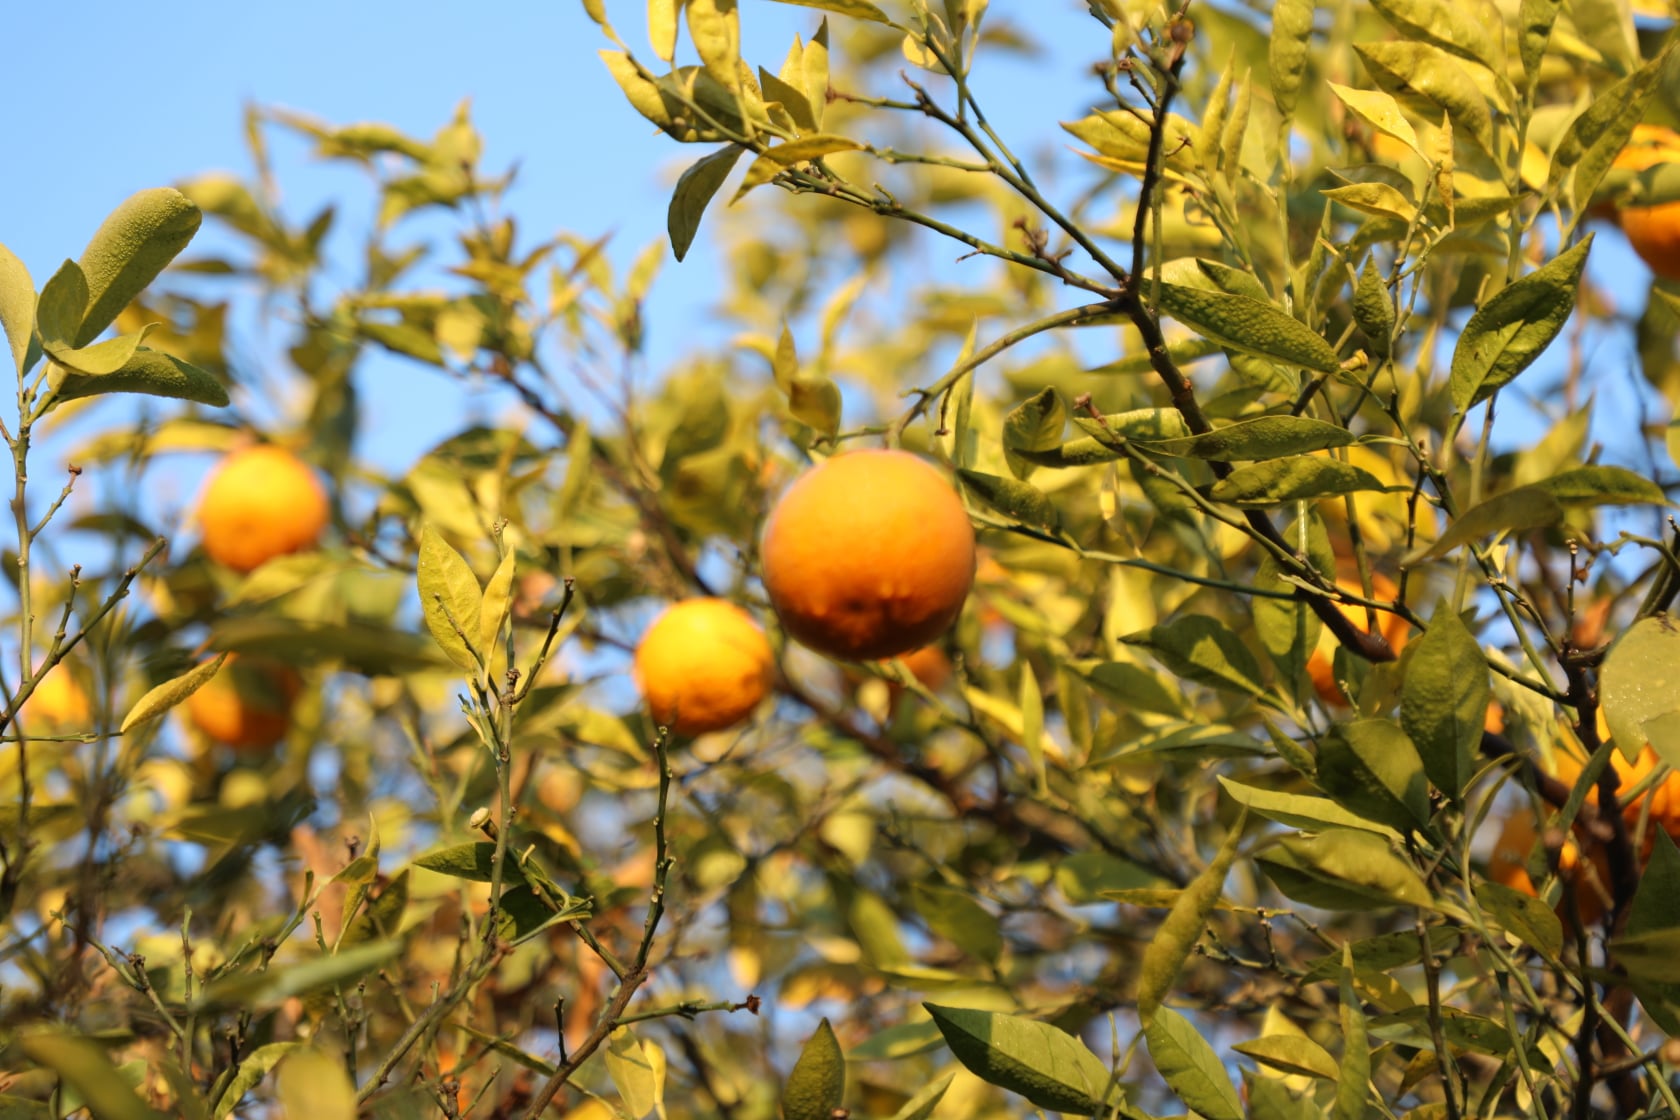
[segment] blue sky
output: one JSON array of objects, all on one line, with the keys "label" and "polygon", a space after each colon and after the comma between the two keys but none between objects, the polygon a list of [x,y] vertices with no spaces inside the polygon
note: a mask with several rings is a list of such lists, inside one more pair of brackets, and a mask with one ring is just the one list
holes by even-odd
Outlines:
[{"label": "blue sky", "polygon": [[[21,6],[8,13],[9,69],[15,109],[5,124],[13,172],[0,178],[0,238],[27,263],[39,286],[63,258],[76,256],[102,217],[128,193],[212,170],[249,171],[241,134],[242,106],[249,102],[287,107],[337,124],[372,119],[427,137],[468,97],[486,144],[484,167],[492,172],[517,162],[522,170],[507,205],[532,240],[563,228],[591,238],[615,230],[613,255],[626,264],[649,240],[663,236],[669,184],[697,152],[672,143],[633,114],[595,55],[606,42],[575,0],[543,0],[472,6],[440,0],[300,0],[279,12],[259,6],[176,0],[157,23],[109,0]],[[992,12],[1011,16],[1054,50],[1033,63],[1004,60],[983,64],[975,82],[1001,131],[1021,148],[1057,150],[1064,140],[1054,122],[1079,115],[1099,91],[1086,66],[1107,44],[1080,0],[995,0]],[[382,401],[362,452],[383,468],[397,471],[463,421],[454,389],[439,376],[397,359],[375,356],[364,367],[371,395]],[[648,305],[650,366],[656,371],[687,346],[726,339],[728,331],[707,314],[719,261],[705,230],[685,263],[667,262]],[[355,169],[313,161],[302,143],[274,150],[289,213],[303,216],[331,197],[366,203],[367,190]],[[775,66],[795,32],[810,35],[822,13],[762,0],[743,0],[744,55]],[[1631,312],[1643,304],[1645,272],[1619,235],[1604,229],[1592,257],[1591,272]],[[1630,394],[1628,338],[1588,338],[1602,384]],[[631,46],[645,54],[645,5],[637,0],[608,0],[608,10]],[[354,237],[353,210],[334,235]],[[1538,367],[1522,385],[1545,384]]]},{"label": "blue sky", "polygon": [[[24,260],[39,287],[64,257],[76,257],[103,216],[129,193],[213,170],[248,173],[241,119],[246,102],[285,107],[337,124],[378,120],[428,138],[466,97],[486,144],[483,166],[492,173],[518,162],[520,177],[506,204],[529,240],[563,229],[592,238],[614,230],[613,256],[626,264],[651,239],[664,236],[666,203],[675,174],[699,152],[673,144],[634,114],[596,56],[608,43],[575,0],[469,5],[432,0],[396,4],[388,0],[301,0],[279,11],[261,6],[176,0],[160,27],[108,0],[84,4],[22,6],[7,16],[12,86],[32,93],[11,102],[32,107],[7,121],[8,146],[33,173],[0,176],[0,239]],[[393,389],[363,452],[388,469],[404,465],[461,421],[441,378],[393,358],[370,361],[368,378]],[[707,329],[707,309],[720,263],[704,233],[684,264],[668,261],[649,303],[649,351],[655,369]],[[1054,122],[1083,112],[1081,68],[1054,64],[1028,72],[1008,62],[997,69],[997,119],[1025,140],[1054,133]],[[303,145],[280,143],[274,153],[288,213],[303,216],[331,197],[365,206],[368,192],[353,168],[314,162]],[[795,33],[809,36],[823,13],[759,0],[743,0],[744,56],[775,68]],[[1071,41],[1082,56],[1095,26],[1076,0],[1032,5],[1036,33],[1079,32]],[[609,14],[632,47],[647,57],[644,4],[609,1]],[[342,238],[356,216],[353,206],[334,232]],[[1028,79],[1033,97],[1015,95]]]}]

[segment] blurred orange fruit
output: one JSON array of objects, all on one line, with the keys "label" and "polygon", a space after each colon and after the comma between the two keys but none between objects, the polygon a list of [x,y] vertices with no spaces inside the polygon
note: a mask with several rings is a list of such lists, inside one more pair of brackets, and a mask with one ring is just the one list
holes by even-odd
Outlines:
[{"label": "blurred orange fruit", "polygon": [[838,455],[804,473],[777,502],[765,526],[761,562],[766,591],[783,626],[792,637],[818,652],[845,660],[877,660],[909,653],[941,636],[957,618],[974,580],[976,560],[975,534],[960,498],[940,470],[911,453],[894,450],[867,450]]},{"label": "blurred orange fruit", "polygon": [[230,654],[214,677],[187,698],[184,705],[187,720],[207,737],[244,753],[270,749],[283,738],[290,728],[292,706],[301,687],[301,677],[288,665],[259,657]]},{"label": "blurred orange fruit", "polygon": [[[1534,898],[1539,895],[1527,870],[1528,859],[1541,841],[1535,815],[1528,807],[1521,807],[1505,820],[1489,860],[1488,877]],[[1612,903],[1608,862],[1602,851],[1595,851],[1593,859],[1584,866],[1577,838],[1572,834],[1564,842],[1559,852],[1559,875],[1573,892],[1582,922],[1588,924],[1598,921]]]},{"label": "blurred orange fruit", "polygon": [[92,720],[92,709],[88,696],[66,665],[60,664],[53,667],[38,683],[21,713],[29,731],[41,730],[52,731],[87,730]]},{"label": "blurred orange fruit", "polygon": [[315,471],[287,450],[271,445],[259,445],[235,451],[225,457],[205,486],[197,511],[205,550],[214,561],[240,572],[248,572],[275,557],[308,549],[316,546],[330,516],[327,494]]},{"label": "blurred orange fruit", "polygon": [[[1666,279],[1680,281],[1680,200],[1648,206],[1632,206],[1623,208],[1618,215],[1621,228],[1635,250],[1656,275]],[[1613,167],[1637,171],[1680,160],[1680,134],[1661,126],[1637,125],[1629,142],[1614,160]]]},{"label": "blurred orange fruit", "polygon": [[[1328,707],[1345,707],[1348,703],[1335,677],[1334,656],[1339,642],[1326,627],[1321,632],[1316,646],[1308,661],[1307,670],[1317,695]],[[1410,631],[1409,623],[1398,615],[1377,610],[1375,617],[1378,630],[1397,655],[1403,649]],[[1388,577],[1380,573],[1372,573],[1370,599],[1382,602],[1393,602],[1398,594],[1398,588]],[[1364,630],[1371,616],[1364,607],[1339,603],[1338,609],[1358,627]],[[1357,575],[1344,575],[1337,579],[1336,586],[1349,594],[1366,597]]]},{"label": "blurred orange fruit", "polygon": [[[1672,837],[1680,839],[1680,771],[1672,771],[1655,784],[1647,781],[1662,763],[1648,744],[1633,762],[1627,761],[1619,750],[1612,753],[1611,761],[1620,782],[1617,794],[1624,822],[1630,830],[1637,828],[1641,818],[1648,810],[1651,825],[1665,829]],[[1579,779],[1584,767],[1582,760],[1560,750],[1554,757],[1554,773],[1559,780],[1572,787]],[[1587,803],[1596,806],[1600,803],[1597,785],[1587,794]],[[1655,836],[1652,832],[1644,838],[1647,855]],[[1648,787],[1635,797],[1634,789],[1643,783]]]},{"label": "blurred orange fruit", "polygon": [[639,687],[655,720],[679,735],[690,736],[725,729],[747,718],[768,693],[772,682],[773,661],[770,646],[759,626],[746,611],[720,598],[695,598],[672,604],[651,624],[635,651],[634,664]]}]

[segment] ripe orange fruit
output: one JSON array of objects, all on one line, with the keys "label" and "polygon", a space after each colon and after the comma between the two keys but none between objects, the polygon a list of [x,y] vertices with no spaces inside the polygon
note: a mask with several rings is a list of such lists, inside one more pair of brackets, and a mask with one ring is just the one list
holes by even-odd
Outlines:
[{"label": "ripe orange fruit", "polygon": [[772,680],[772,652],[763,632],[748,613],[731,603],[717,598],[697,598],[679,602],[666,609],[649,627],[635,651],[634,664],[638,683],[653,718],[678,735],[692,736],[727,728],[747,718],[768,693]]},{"label": "ripe orange fruit", "polygon": [[[1680,201],[1671,201],[1650,206],[1629,206],[1620,211],[1619,222],[1632,247],[1657,276],[1667,279],[1680,281]],[[1680,135],[1667,128],[1649,125],[1637,125],[1628,144],[1616,157],[1612,166],[1636,171],[1680,160]]]},{"label": "ripe orange fruit", "polygon": [[21,713],[28,731],[84,731],[89,728],[93,715],[88,696],[66,665],[58,664],[39,681]]},{"label": "ripe orange fruit", "polygon": [[275,557],[315,547],[329,519],[328,496],[314,470],[287,450],[271,445],[258,445],[233,452],[225,458],[207,482],[197,510],[205,551],[217,562],[240,572],[248,572]]},{"label": "ripe orange fruit", "polygon": [[[1321,631],[1317,644],[1309,659],[1307,669],[1317,695],[1327,706],[1346,707],[1348,702],[1335,678],[1334,656],[1338,641],[1327,628]],[[1376,627],[1397,655],[1403,649],[1410,631],[1409,623],[1396,614],[1375,611]],[[1398,594],[1398,587],[1382,573],[1371,573],[1371,598],[1377,601],[1393,602]],[[1370,616],[1364,607],[1341,604],[1337,608],[1361,629],[1366,627]],[[1363,597],[1364,593],[1357,575],[1344,575],[1337,579],[1337,587],[1350,594]]]},{"label": "ripe orange fruit", "polygon": [[289,666],[263,658],[230,654],[215,676],[188,697],[184,704],[187,720],[208,737],[241,752],[255,752],[270,749],[283,738],[290,726],[292,706],[301,687],[300,675]]},{"label": "ripe orange fruit", "polygon": [[[1636,796],[1632,796],[1635,787],[1644,782],[1660,766],[1660,760],[1651,747],[1647,744],[1634,762],[1628,762],[1618,750],[1610,756],[1620,782],[1617,794],[1625,824],[1630,830],[1635,829],[1648,808],[1651,826],[1664,828],[1673,837],[1680,838],[1680,771],[1674,771]],[[1555,754],[1555,777],[1572,787],[1582,774],[1583,762],[1570,754],[1560,751]],[[1600,800],[1596,785],[1587,795],[1587,803],[1596,806]],[[1645,837],[1646,852],[1654,841],[1654,832]]]},{"label": "ripe orange fruit", "polygon": [[905,654],[933,641],[953,624],[973,583],[976,565],[975,534],[961,500],[940,470],[911,453],[894,450],[865,450],[835,456],[803,474],[777,502],[765,527],[762,548],[762,574],[769,598],[785,630],[804,645],[827,655],[846,660],[876,660]]},{"label": "ripe orange fruit", "polygon": [[[1522,807],[1505,820],[1489,861],[1488,877],[1532,897],[1537,897],[1538,893],[1527,871],[1529,857],[1540,841],[1536,818],[1530,809]],[[1577,839],[1573,834],[1564,841],[1559,853],[1559,874],[1574,894],[1582,922],[1588,924],[1598,921],[1613,903],[1607,857],[1602,851],[1595,851],[1592,860],[1584,865]]]}]

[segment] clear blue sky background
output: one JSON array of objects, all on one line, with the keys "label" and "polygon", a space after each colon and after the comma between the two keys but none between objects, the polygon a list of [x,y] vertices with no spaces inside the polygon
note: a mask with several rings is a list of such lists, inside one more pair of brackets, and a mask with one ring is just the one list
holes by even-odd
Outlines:
[{"label": "clear blue sky background", "polygon": [[[672,143],[634,115],[595,55],[606,42],[575,0],[533,0],[473,5],[441,0],[304,0],[279,8],[185,0],[145,12],[107,0],[14,6],[6,18],[10,112],[5,122],[8,173],[0,176],[0,238],[27,263],[39,286],[63,258],[76,256],[102,217],[128,193],[212,170],[249,171],[240,129],[243,103],[284,106],[335,123],[380,120],[424,137],[436,130],[466,96],[487,143],[484,167],[491,172],[519,162],[521,175],[507,202],[528,239],[565,229],[590,237],[616,230],[613,255],[623,263],[663,230],[670,183],[695,152]],[[1053,122],[1081,115],[1100,91],[1087,66],[1107,46],[1081,0],[994,0],[993,13],[1012,17],[1052,50],[1034,62],[1001,59],[983,64],[975,81],[1003,134],[1025,148],[1057,150],[1064,139]],[[440,375],[382,355],[366,363],[371,395],[382,402],[361,451],[378,464],[397,472],[463,421],[455,391]],[[684,347],[725,339],[729,330],[707,314],[719,261],[705,233],[686,263],[667,264],[649,304],[649,353],[656,371]],[[288,213],[304,216],[330,197],[365,205],[369,193],[354,168],[314,161],[300,142],[275,148]],[[809,36],[822,13],[760,0],[743,0],[744,56],[775,66],[795,32]],[[1606,229],[1593,253],[1591,271],[1629,312],[1642,306],[1646,273],[1618,235]],[[1587,338],[1602,387],[1631,402],[1630,338]],[[609,11],[630,45],[645,54],[645,6],[637,0],[608,0]],[[358,216],[352,209],[334,232],[340,248],[353,244]],[[1522,385],[1545,384],[1539,368]]]},{"label": "clear blue sky background", "polygon": [[[181,0],[146,16],[108,0],[20,6],[6,18],[12,106],[6,126],[10,173],[0,177],[0,239],[24,260],[39,287],[65,257],[76,257],[103,216],[129,193],[213,170],[249,173],[240,123],[244,103],[283,106],[335,124],[382,120],[424,139],[446,122],[464,97],[487,144],[482,167],[493,174],[517,161],[521,174],[506,203],[530,241],[564,229],[592,238],[614,230],[613,257],[626,264],[651,239],[663,236],[670,184],[697,151],[674,144],[634,114],[596,56],[607,42],[576,0],[475,4],[429,0],[300,0],[283,8]],[[1090,92],[1078,59],[1090,52],[1094,25],[1078,0],[1032,0],[1028,22],[1047,43],[1060,33],[1075,49],[1031,68],[1004,61],[989,74],[997,120],[1020,139],[1060,136],[1053,122],[1081,115]],[[362,452],[387,469],[399,469],[462,422],[443,378],[397,359],[378,357],[365,370],[382,402]],[[668,261],[649,304],[649,353],[655,370],[695,339],[727,338],[706,316],[720,262],[704,233],[684,264]],[[355,168],[312,160],[304,144],[280,143],[273,152],[288,214],[305,217],[328,198],[348,200],[333,237],[349,247],[370,193]],[[743,0],[744,56],[776,68],[795,32],[808,37],[823,13],[759,0]],[[609,1],[609,13],[631,47],[651,59],[645,40],[645,4]]]}]

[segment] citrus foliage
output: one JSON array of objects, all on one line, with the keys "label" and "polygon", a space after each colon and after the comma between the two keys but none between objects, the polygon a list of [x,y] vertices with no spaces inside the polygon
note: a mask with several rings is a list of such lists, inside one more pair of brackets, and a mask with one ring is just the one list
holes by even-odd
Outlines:
[{"label": "citrus foliage", "polygon": [[[733,0],[615,6],[587,0],[628,129],[650,122],[693,150],[671,196],[668,237],[622,267],[598,232],[534,239],[512,219],[465,110],[431,138],[253,111],[253,177],[207,176],[131,198],[43,285],[0,249],[0,316],[21,387],[4,433],[16,466],[15,631],[0,766],[7,1116],[400,1116],[1005,1117],[1032,1107],[1088,1116],[1674,1115],[1680,825],[1676,531],[1664,522],[1680,396],[1680,299],[1659,278],[1636,325],[1619,316],[1596,271],[1616,216],[1680,205],[1680,165],[1620,156],[1639,128],[1680,122],[1680,58],[1663,15],[1597,1],[1282,0],[1266,15],[1094,1],[1089,111],[1059,125],[1081,167],[1042,167],[989,123],[976,59],[1029,47],[1032,26],[979,0],[798,0],[812,23],[782,59],[744,59]],[[929,564],[939,608],[848,650],[906,658],[840,665],[798,645],[771,552],[806,572],[849,559],[878,589]],[[501,422],[470,422],[396,476],[373,467],[361,373],[376,352],[517,407]],[[791,541],[762,537],[774,501],[819,460],[884,443],[916,454],[967,513],[869,520],[897,491],[830,492]],[[646,299],[666,258],[713,234],[728,247],[716,298],[735,340],[644,377]],[[281,208],[264,153],[276,129],[372,173],[374,217],[350,279],[328,266],[333,206],[300,221]],[[246,455],[253,434],[309,465],[212,493],[196,545],[119,487],[82,506],[82,478],[156,477],[181,450]],[[630,653],[665,604],[712,600],[751,649],[710,655],[699,625],[643,656],[646,709],[629,681]],[[286,337],[277,370],[246,369],[235,322],[254,301]],[[257,552],[212,544],[241,517],[240,495],[281,503]],[[63,488],[30,454],[43,429],[76,443]],[[155,412],[97,411],[112,392],[182,401]],[[718,710],[695,722],[682,689],[716,678]],[[219,234],[210,256],[178,258],[204,217]]]}]

